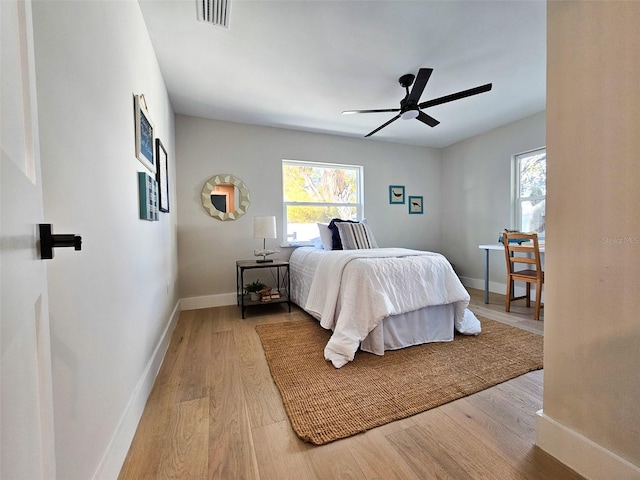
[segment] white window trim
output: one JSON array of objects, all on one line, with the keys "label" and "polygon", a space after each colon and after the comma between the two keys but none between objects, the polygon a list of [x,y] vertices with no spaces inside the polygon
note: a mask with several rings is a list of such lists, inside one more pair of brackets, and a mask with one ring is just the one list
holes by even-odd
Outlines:
[{"label": "white window trim", "polygon": [[[520,183],[518,163],[519,158],[533,155],[544,150],[546,153],[546,146],[539,147],[512,155],[511,160],[511,221],[512,223],[510,229],[520,230],[522,220],[520,217],[521,208],[517,207],[523,200],[519,197]],[[528,200],[538,198],[546,198],[546,196],[542,196],[538,197],[526,197]]]},{"label": "white window trim", "polygon": [[[287,241],[287,206],[291,205],[300,206],[318,206],[322,207],[327,205],[339,207],[343,206],[350,207],[356,206],[357,221],[364,219],[364,167],[361,165],[334,163],[315,161],[298,160],[282,159],[282,166],[288,165],[320,167],[350,169],[358,170],[358,197],[356,203],[334,203],[312,202],[285,202],[283,198],[283,215],[282,230],[283,246],[309,246],[313,244],[308,241],[304,241],[292,243]],[[284,178],[282,184],[284,196]]]}]

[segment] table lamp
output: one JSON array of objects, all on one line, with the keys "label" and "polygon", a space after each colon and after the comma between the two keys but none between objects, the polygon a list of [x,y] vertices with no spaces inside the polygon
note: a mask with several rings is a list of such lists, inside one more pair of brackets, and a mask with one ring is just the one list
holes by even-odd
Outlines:
[{"label": "table lamp", "polygon": [[274,262],[272,261],[274,260],[265,258],[269,255],[280,252],[277,250],[266,250],[266,238],[277,238],[276,229],[276,216],[255,216],[254,220],[253,239],[263,239],[263,249],[259,250],[254,250],[254,255],[263,257],[257,260],[258,263]]}]

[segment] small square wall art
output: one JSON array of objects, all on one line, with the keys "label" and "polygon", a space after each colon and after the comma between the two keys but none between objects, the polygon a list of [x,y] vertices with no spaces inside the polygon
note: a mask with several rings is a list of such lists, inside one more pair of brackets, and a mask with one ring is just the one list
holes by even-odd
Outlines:
[{"label": "small square wall art", "polygon": [[389,204],[405,204],[405,187],[397,185],[389,185]]},{"label": "small square wall art", "polygon": [[423,196],[409,196],[408,199],[409,204],[408,207],[408,214],[423,214]]}]

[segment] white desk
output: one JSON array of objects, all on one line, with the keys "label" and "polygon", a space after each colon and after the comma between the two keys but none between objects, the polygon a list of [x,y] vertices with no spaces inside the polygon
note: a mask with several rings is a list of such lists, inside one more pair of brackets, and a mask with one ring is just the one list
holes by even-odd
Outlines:
[{"label": "white desk", "polygon": [[[479,248],[485,250],[484,271],[484,303],[487,304],[489,303],[489,252],[492,250],[496,250],[504,252],[504,245],[500,243],[494,244],[485,244],[479,245]],[[544,255],[545,249],[544,243],[539,244],[540,253]]]}]

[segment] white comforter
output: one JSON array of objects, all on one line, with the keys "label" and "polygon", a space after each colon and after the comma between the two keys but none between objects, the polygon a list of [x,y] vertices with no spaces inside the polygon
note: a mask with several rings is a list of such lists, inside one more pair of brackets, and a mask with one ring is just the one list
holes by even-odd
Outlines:
[{"label": "white comforter", "polygon": [[455,327],[460,333],[476,335],[480,332],[480,322],[467,308],[470,297],[445,257],[437,253],[397,248],[383,248],[379,249],[334,251],[323,257],[317,268],[304,309],[320,318],[322,327],[333,330],[333,334],[325,348],[324,356],[338,369],[353,359],[360,343],[385,317],[403,313],[434,305],[455,304]]}]

